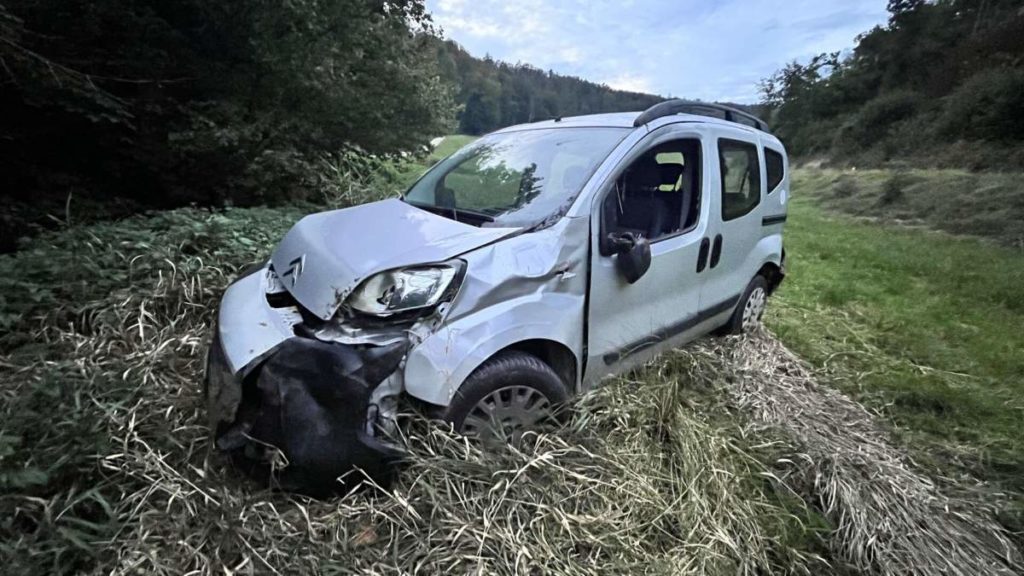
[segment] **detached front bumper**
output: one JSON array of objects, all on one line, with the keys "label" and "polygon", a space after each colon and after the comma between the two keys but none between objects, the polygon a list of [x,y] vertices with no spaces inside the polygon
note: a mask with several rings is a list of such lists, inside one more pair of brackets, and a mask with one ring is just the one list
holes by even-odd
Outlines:
[{"label": "detached front bumper", "polygon": [[378,482],[389,482],[393,463],[401,454],[371,435],[370,401],[373,390],[398,369],[408,344],[399,342],[384,346],[359,346],[326,342],[294,334],[298,311],[272,307],[267,301],[263,271],[241,278],[226,290],[208,357],[205,386],[211,425],[217,447],[229,453],[244,470],[259,477],[270,477],[283,488],[313,495],[327,494],[344,486],[336,480],[357,466]]}]

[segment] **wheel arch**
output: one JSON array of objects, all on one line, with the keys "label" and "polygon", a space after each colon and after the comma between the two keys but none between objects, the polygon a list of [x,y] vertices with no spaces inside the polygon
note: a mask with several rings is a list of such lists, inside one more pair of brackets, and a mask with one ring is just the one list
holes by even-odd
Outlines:
[{"label": "wheel arch", "polygon": [[450,325],[443,327],[411,350],[404,369],[404,389],[410,396],[433,405],[446,406],[471,373],[496,355],[509,350],[517,350],[532,354],[552,368],[565,384],[566,392],[571,395],[577,391],[580,368],[580,355],[573,350],[582,345],[581,336],[571,317],[551,318],[558,308],[546,310],[548,318],[509,326],[503,316],[495,323],[474,323],[466,328]]},{"label": "wheel arch", "polygon": [[769,295],[773,293],[781,283],[785,276],[785,252],[783,249],[780,264],[773,261],[764,262],[758,271],[756,275],[764,276],[767,282]]},{"label": "wheel arch", "polygon": [[569,347],[562,343],[549,339],[535,338],[517,342],[507,346],[488,357],[484,362],[504,352],[511,351],[521,351],[535,356],[554,370],[558,375],[565,386],[567,393],[571,395],[576,392],[579,369],[579,360]]}]

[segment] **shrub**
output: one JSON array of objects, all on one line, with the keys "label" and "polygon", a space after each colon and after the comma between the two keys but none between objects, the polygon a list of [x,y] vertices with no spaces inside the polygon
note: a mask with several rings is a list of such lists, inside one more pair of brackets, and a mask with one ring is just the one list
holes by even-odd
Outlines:
[{"label": "shrub", "polygon": [[1000,140],[1024,140],[1024,69],[994,68],[977,73],[966,81],[945,100],[945,109],[940,122],[941,133],[949,136],[979,140],[993,139]]},{"label": "shrub", "polygon": [[848,198],[857,194],[859,188],[853,178],[846,175],[841,175],[834,183],[832,189],[833,195],[837,198]]},{"label": "shrub", "polygon": [[904,194],[904,190],[909,184],[909,177],[903,172],[898,171],[892,174],[883,184],[881,194],[878,200],[879,206],[888,206],[896,203],[902,201]]},{"label": "shrub", "polygon": [[836,144],[841,149],[857,150],[876,144],[887,136],[894,125],[913,116],[920,108],[920,95],[909,91],[894,91],[882,95],[866,103],[843,125],[838,134]]}]

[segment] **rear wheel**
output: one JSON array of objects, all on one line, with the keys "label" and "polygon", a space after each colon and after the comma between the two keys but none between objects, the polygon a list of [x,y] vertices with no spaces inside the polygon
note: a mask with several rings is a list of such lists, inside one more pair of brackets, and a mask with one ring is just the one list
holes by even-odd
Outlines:
[{"label": "rear wheel", "polygon": [[750,282],[741,297],[728,323],[720,329],[719,334],[738,334],[747,333],[755,329],[760,323],[767,305],[768,287],[766,278],[759,274]]},{"label": "rear wheel", "polygon": [[465,381],[444,413],[444,419],[452,423],[455,430],[467,436],[478,438],[486,443],[508,441],[515,443],[528,431],[543,431],[557,423],[562,407],[568,400],[567,388],[552,368],[535,356],[521,351],[508,351],[491,358],[474,371]]}]

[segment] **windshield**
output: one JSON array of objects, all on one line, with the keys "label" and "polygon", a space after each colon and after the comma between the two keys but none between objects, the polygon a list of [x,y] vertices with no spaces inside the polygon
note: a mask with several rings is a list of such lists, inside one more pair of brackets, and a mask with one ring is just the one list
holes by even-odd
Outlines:
[{"label": "windshield", "polygon": [[479,226],[528,227],[540,223],[570,204],[599,164],[628,133],[628,128],[556,128],[504,133],[485,136],[441,162],[422,177],[403,197],[406,202],[451,218]]}]

